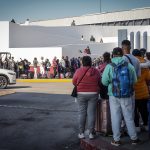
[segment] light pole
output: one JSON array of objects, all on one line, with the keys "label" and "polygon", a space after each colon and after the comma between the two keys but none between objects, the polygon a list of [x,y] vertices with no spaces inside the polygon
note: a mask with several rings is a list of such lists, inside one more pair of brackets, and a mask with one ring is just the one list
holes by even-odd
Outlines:
[{"label": "light pole", "polygon": [[101,4],[101,0],[100,1],[100,14],[101,12],[101,7],[102,9]]}]

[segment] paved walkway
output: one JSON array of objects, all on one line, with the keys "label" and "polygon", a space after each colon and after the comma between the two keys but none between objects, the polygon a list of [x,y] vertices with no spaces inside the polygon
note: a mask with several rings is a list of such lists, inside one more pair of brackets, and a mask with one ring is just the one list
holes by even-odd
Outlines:
[{"label": "paved walkway", "polygon": [[[18,148],[22,148],[25,143],[26,145],[25,149],[30,146],[29,150],[33,148],[37,150],[50,150],[57,150],[56,146],[59,150],[67,149],[70,150],[79,150],[79,142],[77,138],[77,108],[74,102],[74,99],[69,96],[72,90],[73,86],[71,82],[60,82],[37,83],[23,82],[18,82],[17,84],[12,86],[8,86],[8,89],[0,91],[0,95],[9,94],[13,95],[1,96],[0,99],[0,108],[1,112],[0,119],[0,130],[3,131],[0,136],[1,148],[6,148],[11,147]],[[116,149],[139,150],[149,150],[150,142],[146,133],[141,133],[140,138],[145,141],[142,145],[132,147],[127,137],[123,138],[124,145],[118,148],[115,148],[110,145],[110,141],[112,140],[112,137],[104,137],[99,135],[96,140],[90,141],[86,139],[81,142],[82,147],[86,150],[89,148],[89,150],[97,150],[101,149],[110,150]],[[56,135],[54,140],[52,134]],[[48,148],[52,145],[54,149]],[[63,139],[63,135],[65,135],[65,139]],[[17,142],[22,143],[17,145]],[[53,129],[57,127],[57,130]],[[15,94],[11,94],[15,92]],[[13,135],[15,132],[15,136]],[[38,140],[40,141],[38,144]],[[59,149],[59,145],[61,149]]]},{"label": "paved walkway", "polygon": [[15,93],[15,91],[14,90],[4,89],[5,90],[1,89],[0,90],[0,96],[2,96]]},{"label": "paved walkway", "polygon": [[8,94],[12,94],[16,92],[29,92],[40,93],[57,94],[69,94],[70,96],[73,87],[72,83],[72,79],[18,79],[16,85],[8,85],[7,89],[0,90],[0,96],[3,96]]}]

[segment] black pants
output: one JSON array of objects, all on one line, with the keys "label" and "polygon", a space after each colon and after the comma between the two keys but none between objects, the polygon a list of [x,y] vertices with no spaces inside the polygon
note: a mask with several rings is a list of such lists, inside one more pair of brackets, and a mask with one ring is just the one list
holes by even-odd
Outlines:
[{"label": "black pants", "polygon": [[137,127],[139,127],[139,123],[140,115],[141,115],[142,120],[144,124],[144,126],[147,126],[148,124],[148,115],[147,104],[148,100],[146,99],[142,99],[144,100],[135,100],[135,118],[134,119],[136,128]]}]

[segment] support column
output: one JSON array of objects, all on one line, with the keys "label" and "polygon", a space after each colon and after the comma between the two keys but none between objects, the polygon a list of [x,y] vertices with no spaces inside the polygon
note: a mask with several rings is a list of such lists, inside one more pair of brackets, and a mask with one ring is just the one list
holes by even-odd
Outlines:
[{"label": "support column", "polygon": [[147,51],[147,34],[146,30],[143,34],[143,49],[144,47]]},{"label": "support column", "polygon": [[136,34],[136,35],[135,48],[138,49],[140,49],[140,32],[139,30]]},{"label": "support column", "polygon": [[130,35],[131,49],[132,51],[134,48],[134,32],[131,32]]}]

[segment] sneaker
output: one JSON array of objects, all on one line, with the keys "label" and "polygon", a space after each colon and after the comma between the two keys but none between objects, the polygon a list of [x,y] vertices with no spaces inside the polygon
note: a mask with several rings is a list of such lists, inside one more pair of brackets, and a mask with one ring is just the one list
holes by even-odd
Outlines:
[{"label": "sneaker", "polygon": [[84,139],[85,138],[84,133],[79,133],[78,136],[79,139]]},{"label": "sneaker", "polygon": [[112,142],[111,140],[111,145],[116,146],[120,146],[121,145],[121,141],[117,141],[113,140]]},{"label": "sneaker", "polygon": [[89,139],[91,140],[95,138],[95,135],[91,133],[89,133]]},{"label": "sneaker", "polygon": [[141,132],[141,128],[140,127],[136,127],[136,132],[139,133]]},{"label": "sneaker", "polygon": [[132,141],[132,145],[142,144],[141,143],[142,141],[138,139],[134,140],[130,140]]}]

